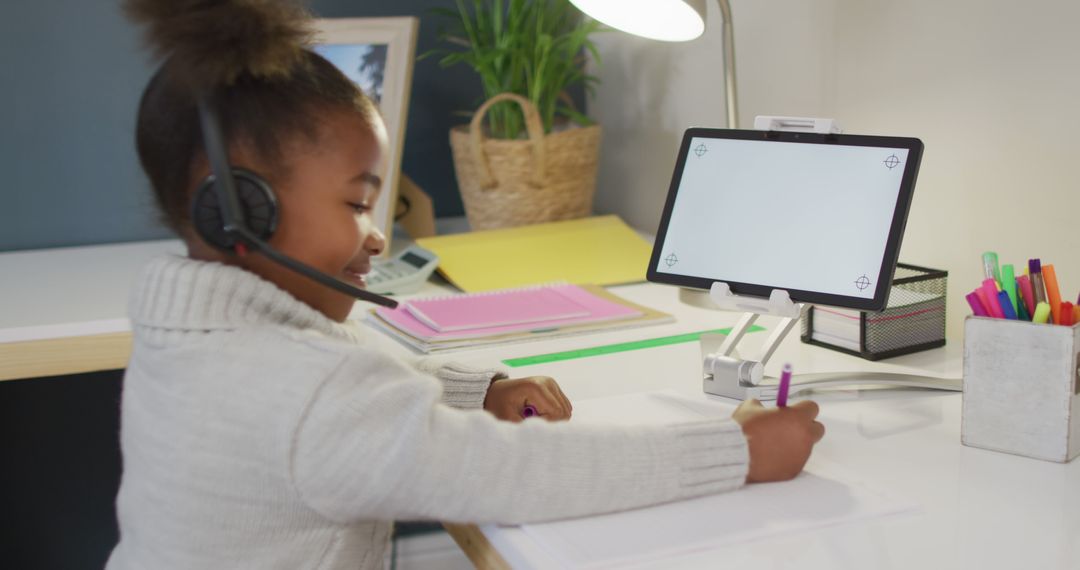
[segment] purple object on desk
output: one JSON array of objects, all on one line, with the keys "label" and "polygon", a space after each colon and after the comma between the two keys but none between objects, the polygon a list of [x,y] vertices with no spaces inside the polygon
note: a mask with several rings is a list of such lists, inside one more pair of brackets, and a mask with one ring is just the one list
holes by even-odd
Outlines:
[{"label": "purple object on desk", "polygon": [[784,364],[780,378],[779,383],[776,400],[777,407],[786,407],[790,385],[790,383],[792,372],[792,368],[790,364]]},{"label": "purple object on desk", "polygon": [[520,415],[524,418],[528,418],[533,417],[538,415],[538,411],[537,411],[536,407],[530,404],[526,404],[523,408]]}]

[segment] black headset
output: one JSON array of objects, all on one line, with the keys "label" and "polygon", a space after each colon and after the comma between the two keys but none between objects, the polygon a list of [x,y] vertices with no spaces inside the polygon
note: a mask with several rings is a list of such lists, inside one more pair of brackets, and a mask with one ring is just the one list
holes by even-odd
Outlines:
[{"label": "black headset", "polygon": [[286,255],[269,245],[268,241],[275,231],[278,220],[277,200],[271,186],[254,172],[229,166],[223,133],[214,108],[207,94],[198,95],[197,103],[204,142],[212,173],[197,189],[192,205],[191,217],[194,228],[200,237],[217,249],[243,256],[251,247],[277,263],[297,273],[333,289],[359,299],[391,308],[397,308],[397,301],[348,284]]}]

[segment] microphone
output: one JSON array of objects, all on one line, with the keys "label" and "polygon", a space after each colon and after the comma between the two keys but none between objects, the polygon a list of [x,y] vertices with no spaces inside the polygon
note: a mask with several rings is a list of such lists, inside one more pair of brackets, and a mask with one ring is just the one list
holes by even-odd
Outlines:
[{"label": "microphone", "polygon": [[273,261],[301,275],[333,289],[361,300],[373,303],[393,309],[399,305],[398,301],[351,285],[318,270],[275,249],[268,243],[256,237],[246,229],[234,228],[230,231],[244,242],[250,244],[261,253]]}]

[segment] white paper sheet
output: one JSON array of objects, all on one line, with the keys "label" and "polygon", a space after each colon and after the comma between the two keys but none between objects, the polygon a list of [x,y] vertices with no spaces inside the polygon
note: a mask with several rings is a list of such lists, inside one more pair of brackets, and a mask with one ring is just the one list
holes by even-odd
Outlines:
[{"label": "white paper sheet", "polygon": [[[871,488],[834,466],[813,459],[803,474],[790,482],[749,485],[737,491],[632,511],[565,521],[526,525],[521,528],[566,568],[607,568],[640,565],[740,542],[875,518],[915,510],[916,505]],[[575,402],[574,422],[619,423],[668,423],[706,417],[729,417],[734,407],[702,398],[696,399],[669,392],[651,392]]]}]

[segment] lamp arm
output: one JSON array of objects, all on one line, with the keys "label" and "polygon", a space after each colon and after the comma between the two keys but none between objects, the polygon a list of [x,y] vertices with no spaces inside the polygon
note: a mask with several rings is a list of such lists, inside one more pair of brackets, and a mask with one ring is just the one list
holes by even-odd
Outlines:
[{"label": "lamp arm", "polygon": [[737,129],[738,123],[735,59],[733,26],[731,8],[728,0],[717,0],[722,13],[723,23],[723,49],[725,96],[728,128]]}]

